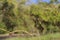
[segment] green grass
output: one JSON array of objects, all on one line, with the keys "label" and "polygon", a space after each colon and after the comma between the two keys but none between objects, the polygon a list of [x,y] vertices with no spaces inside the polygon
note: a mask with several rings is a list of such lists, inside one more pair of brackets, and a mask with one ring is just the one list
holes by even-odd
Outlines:
[{"label": "green grass", "polygon": [[29,37],[31,38],[23,37],[18,37],[6,39],[7,40],[60,40],[60,33],[55,33],[57,34],[49,34],[38,37]]}]

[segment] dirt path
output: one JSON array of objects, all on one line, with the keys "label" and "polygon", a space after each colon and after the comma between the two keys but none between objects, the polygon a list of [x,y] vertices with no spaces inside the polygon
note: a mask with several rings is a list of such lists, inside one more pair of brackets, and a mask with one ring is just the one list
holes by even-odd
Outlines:
[{"label": "dirt path", "polygon": [[9,37],[0,37],[0,40],[4,40],[8,38]]},{"label": "dirt path", "polygon": [[0,40],[6,40],[4,39],[9,38],[9,35],[5,34],[1,34],[3,35],[0,35]]},{"label": "dirt path", "polygon": [[8,38],[17,37],[31,37],[31,35],[23,34],[12,34],[14,35],[8,34],[4,34],[0,35],[0,40],[4,40]]}]

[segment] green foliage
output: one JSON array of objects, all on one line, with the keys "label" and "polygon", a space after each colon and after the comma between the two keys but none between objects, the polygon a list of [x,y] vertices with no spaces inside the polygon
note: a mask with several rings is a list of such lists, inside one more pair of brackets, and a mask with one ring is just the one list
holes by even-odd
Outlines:
[{"label": "green foliage", "polygon": [[[0,22],[1,20],[0,24],[0,28],[6,29],[6,30],[10,31],[19,30],[23,30],[33,33],[37,33],[38,30],[39,33],[43,33],[43,34],[47,33],[51,33],[60,32],[60,10],[59,12],[60,8],[60,5],[58,4],[53,4],[55,3],[59,0],[52,0],[54,1],[50,0],[52,1],[50,3],[42,2],[41,2],[37,4],[26,5],[27,0],[22,0],[18,2],[15,0],[1,0],[0,3],[0,20],[1,18]],[[54,3],[51,3],[52,2]]]},{"label": "green foliage", "polygon": [[13,11],[14,5],[12,3],[10,6],[6,0],[3,4],[2,10],[3,14],[3,19],[2,20],[6,26],[7,30],[9,31],[13,31],[13,30],[16,25],[16,21],[15,23],[16,19],[16,18]]}]

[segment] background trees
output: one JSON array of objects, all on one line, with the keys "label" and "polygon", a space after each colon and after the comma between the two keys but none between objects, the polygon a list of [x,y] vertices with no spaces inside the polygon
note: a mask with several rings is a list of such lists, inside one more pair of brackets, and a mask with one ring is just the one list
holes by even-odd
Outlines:
[{"label": "background trees", "polygon": [[[57,0],[51,0],[50,3],[44,2],[40,2],[37,4],[26,5],[26,2],[29,0],[23,0],[18,2],[14,0],[9,1],[11,0],[4,0],[6,1],[2,0],[0,2],[1,7],[0,5],[0,29],[1,27],[0,31],[2,29],[12,32],[10,31],[19,30],[23,30],[27,31],[31,33],[39,33],[40,35],[40,33],[44,34],[47,33],[51,33],[60,32],[60,12],[59,9],[60,11],[60,7],[59,3],[55,4],[53,4],[59,1]],[[2,33],[3,33],[3,32],[2,31]]]},{"label": "background trees", "polygon": [[3,19],[2,20],[6,26],[6,29],[9,31],[13,31],[14,27],[18,24],[16,24],[16,19],[15,15],[13,11],[14,6],[11,2],[10,6],[7,0],[3,3],[2,9],[3,15]]}]

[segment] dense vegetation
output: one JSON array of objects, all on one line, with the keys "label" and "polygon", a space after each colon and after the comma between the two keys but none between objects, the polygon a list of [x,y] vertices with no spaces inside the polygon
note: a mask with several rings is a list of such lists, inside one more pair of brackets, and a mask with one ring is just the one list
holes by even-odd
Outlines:
[{"label": "dense vegetation", "polygon": [[53,33],[60,32],[60,10],[59,12],[60,8],[60,2],[59,4],[58,0],[51,0],[49,3],[45,2],[39,2],[36,4],[27,5],[26,2],[29,0],[21,0],[18,2],[14,0],[0,0],[0,34],[3,33],[3,34],[6,33],[12,32],[18,30],[23,30],[28,32],[29,33],[36,33],[40,34]]}]

